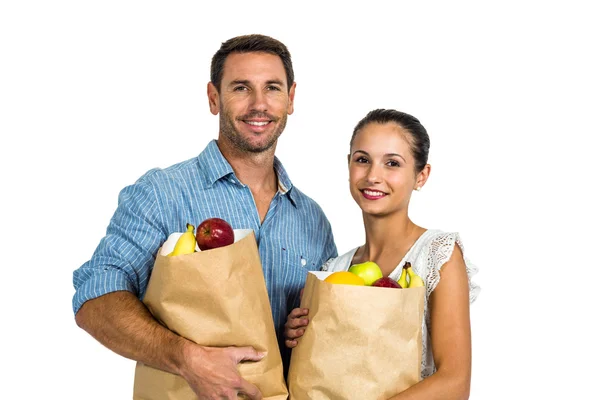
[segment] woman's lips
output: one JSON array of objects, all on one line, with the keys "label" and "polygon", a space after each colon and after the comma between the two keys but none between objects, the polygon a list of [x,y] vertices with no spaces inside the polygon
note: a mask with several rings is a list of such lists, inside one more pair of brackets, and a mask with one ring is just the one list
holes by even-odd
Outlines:
[{"label": "woman's lips", "polygon": [[381,191],[368,189],[364,189],[360,191],[364,197],[369,200],[377,200],[382,198],[386,196],[387,194]]}]

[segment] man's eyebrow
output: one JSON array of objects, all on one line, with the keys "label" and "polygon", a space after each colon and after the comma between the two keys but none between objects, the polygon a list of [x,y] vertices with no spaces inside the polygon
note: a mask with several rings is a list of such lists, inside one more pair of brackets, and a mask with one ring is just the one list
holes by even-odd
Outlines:
[{"label": "man's eyebrow", "polygon": [[[230,82],[229,86],[240,84],[248,86],[250,86],[250,80],[239,79],[238,80],[234,80]],[[278,79],[274,79],[266,81],[266,84],[269,85],[275,84],[283,86],[284,82]]]},{"label": "man's eyebrow", "polygon": [[231,86],[235,85],[240,84],[248,86],[250,82],[249,80],[234,80],[230,82],[229,86]]}]

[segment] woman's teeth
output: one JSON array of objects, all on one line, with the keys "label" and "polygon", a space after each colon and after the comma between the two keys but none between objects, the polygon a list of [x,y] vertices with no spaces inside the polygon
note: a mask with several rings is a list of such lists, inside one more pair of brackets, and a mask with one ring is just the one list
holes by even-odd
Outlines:
[{"label": "woman's teeth", "polygon": [[385,195],[385,193],[379,191],[363,190],[364,193],[370,196],[375,197],[381,197]]}]

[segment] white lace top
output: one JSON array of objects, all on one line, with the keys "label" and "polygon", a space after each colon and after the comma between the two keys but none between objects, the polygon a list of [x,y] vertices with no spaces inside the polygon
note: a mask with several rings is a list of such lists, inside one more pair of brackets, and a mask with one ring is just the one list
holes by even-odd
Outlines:
[{"label": "white lace top", "polygon": [[[462,251],[467,270],[469,285],[469,295],[471,303],[476,299],[480,291],[480,287],[473,283],[471,278],[478,272],[478,268],[467,259],[464,248],[458,233],[449,233],[438,230],[428,230],[421,235],[394,270],[389,275],[392,279],[399,280],[404,262],[409,261],[412,265],[414,272],[424,279],[426,287],[426,295],[424,305],[424,317],[422,330],[423,334],[423,350],[421,374],[422,379],[433,374],[436,370],[431,349],[431,338],[429,334],[430,322],[430,313],[428,307],[428,298],[439,282],[440,278],[439,270],[449,260],[456,242]],[[322,271],[343,271],[348,269],[358,248],[359,247],[328,261],[322,267]]]}]

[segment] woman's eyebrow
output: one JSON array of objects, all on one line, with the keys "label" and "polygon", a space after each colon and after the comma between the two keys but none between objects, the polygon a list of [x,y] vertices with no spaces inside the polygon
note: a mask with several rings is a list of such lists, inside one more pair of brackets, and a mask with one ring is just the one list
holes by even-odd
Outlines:
[{"label": "woman's eyebrow", "polygon": [[405,158],[401,155],[396,153],[387,153],[385,156],[387,157],[396,156],[401,158],[405,163],[407,162]]}]

